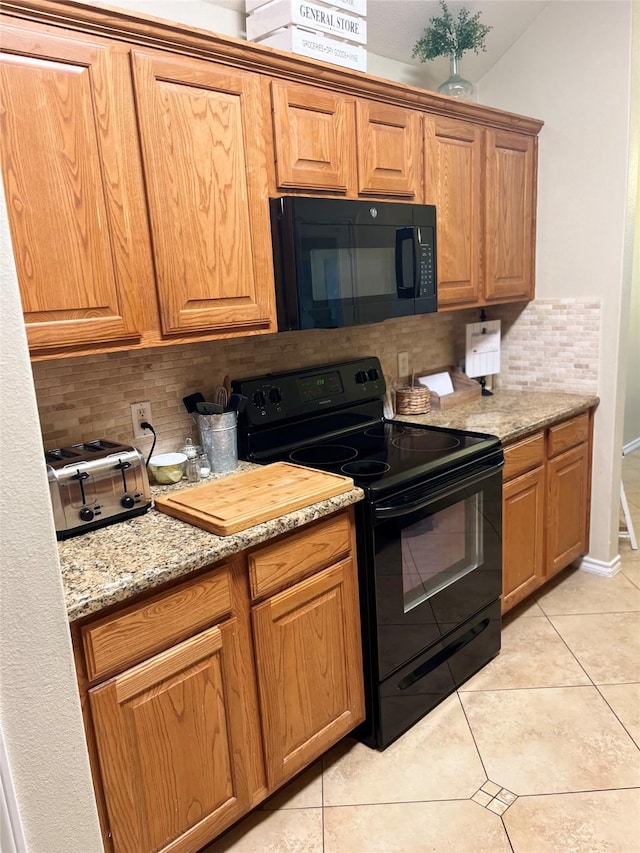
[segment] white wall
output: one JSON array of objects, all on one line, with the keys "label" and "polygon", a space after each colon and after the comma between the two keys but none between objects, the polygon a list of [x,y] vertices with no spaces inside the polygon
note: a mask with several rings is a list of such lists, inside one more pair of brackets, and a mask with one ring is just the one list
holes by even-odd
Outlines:
[{"label": "white wall", "polygon": [[640,441],[640,106],[640,28],[640,6],[637,2],[634,7],[633,24],[632,89],[632,103],[636,108],[632,115],[632,141],[630,161],[630,174],[635,173],[636,178],[635,199],[630,186],[630,204],[635,201],[636,207],[633,235],[634,244],[631,279],[631,294],[629,318],[629,338],[623,436],[623,445],[637,448]]},{"label": "white wall", "polygon": [[631,0],[596,0],[592,2],[553,0],[518,41],[480,81],[480,99],[483,103],[543,119],[545,123],[540,136],[539,157],[537,266],[536,293],[540,298],[600,296],[602,305],[599,394],[601,402],[597,410],[593,472],[593,493],[597,509],[592,514],[590,559],[612,565],[617,555],[617,535],[620,465],[631,271],[624,266],[629,255],[628,184],[628,157],[630,116]]},{"label": "white wall", "polygon": [[98,7],[104,6],[142,14],[147,17],[173,21],[237,38],[245,38],[245,15],[216,5],[209,0],[115,0],[111,3],[104,4],[98,0],[87,0],[88,4]]},{"label": "white wall", "polygon": [[4,478],[0,496],[0,633],[0,723],[21,821],[29,853],[90,853],[103,850],[91,782],[56,545],[33,382],[16,276],[8,233],[4,195],[0,191],[0,291],[2,295],[2,322],[0,342],[0,469]]},{"label": "white wall", "polygon": [[[623,447],[638,449],[640,445],[640,204],[636,207],[635,228],[635,235],[632,278],[631,301],[629,316],[629,329],[627,362],[627,373],[623,435]],[[640,157],[637,164],[637,183],[640,188]],[[640,67],[637,72],[640,79]],[[640,98],[640,91],[636,97]]]}]

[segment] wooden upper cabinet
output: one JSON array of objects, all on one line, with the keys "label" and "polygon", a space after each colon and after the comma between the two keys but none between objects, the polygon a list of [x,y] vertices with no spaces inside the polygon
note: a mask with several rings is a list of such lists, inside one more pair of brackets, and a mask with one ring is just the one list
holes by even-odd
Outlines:
[{"label": "wooden upper cabinet", "polygon": [[140,190],[138,153],[133,133],[133,105],[130,94],[127,51],[98,40],[51,33],[36,26],[9,25],[3,19],[0,64],[0,153],[12,241],[30,349],[43,351],[98,342],[138,341],[140,333],[139,301],[136,296],[139,280],[152,274],[143,254],[133,248],[146,227],[145,212]]},{"label": "wooden upper cabinet", "polygon": [[244,689],[236,620],[231,619],[221,625],[213,627],[89,691],[114,853],[168,850],[177,853],[197,850],[248,810],[251,804],[248,786],[248,766],[252,760],[243,728],[245,709],[242,699]]},{"label": "wooden upper cabinet", "polygon": [[419,112],[372,101],[356,100],[358,190],[359,194],[386,195],[404,197],[409,201],[421,201],[421,118]]},{"label": "wooden upper cabinet", "polygon": [[274,331],[275,317],[265,142],[266,129],[263,113],[259,76],[214,63],[134,50],[132,59],[150,217],[163,334],[216,330]]},{"label": "wooden upper cabinet", "polygon": [[485,295],[487,300],[505,301],[512,300],[528,300],[534,298],[536,171],[536,138],[527,135],[506,131],[487,130],[486,151],[486,223],[486,256]]},{"label": "wooden upper cabinet", "polygon": [[481,297],[482,250],[483,242],[482,181],[482,151],[484,130],[478,126],[468,122],[443,117],[424,115],[425,164],[425,195],[427,203],[437,205],[438,307],[477,303]]},{"label": "wooden upper cabinet", "polygon": [[329,190],[335,193],[345,194],[354,185],[355,140],[354,99],[343,95],[305,85],[276,81],[272,81],[271,85],[276,166],[276,182],[279,189]]}]

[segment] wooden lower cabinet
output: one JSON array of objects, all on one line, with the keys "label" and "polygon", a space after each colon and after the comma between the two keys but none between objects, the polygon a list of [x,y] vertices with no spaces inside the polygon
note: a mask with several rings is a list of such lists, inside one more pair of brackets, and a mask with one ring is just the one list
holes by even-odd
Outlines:
[{"label": "wooden lower cabinet", "polygon": [[504,614],[555,575],[588,551],[593,411],[561,422],[505,448],[505,460],[503,498],[503,581],[502,610]]},{"label": "wooden lower cabinet", "polygon": [[547,522],[546,575],[550,578],[588,550],[587,526],[589,495],[588,483],[589,479],[589,444],[583,443],[550,460],[547,469]]},{"label": "wooden lower cabinet", "polygon": [[[196,853],[361,722],[365,715],[353,511],[347,509],[283,536],[159,593],[72,627],[80,692],[105,849],[117,853]],[[265,573],[268,564],[282,569],[270,583]],[[330,547],[318,547],[330,535]]]},{"label": "wooden lower cabinet", "polygon": [[358,596],[354,560],[349,558],[299,583],[253,608],[252,616],[268,785],[273,788],[290,778],[320,755],[364,719],[363,678],[358,611]]},{"label": "wooden lower cabinet", "polygon": [[129,853],[160,850],[183,851],[196,850],[246,812],[250,806],[247,766],[252,759],[243,734],[243,704],[240,697],[244,688],[240,674],[240,655],[236,619],[230,619],[127,671],[89,692],[114,850]]},{"label": "wooden lower cabinet", "polygon": [[543,577],[544,545],[544,467],[541,466],[506,483],[503,492],[503,588],[502,611],[505,612],[525,598],[541,584]]}]

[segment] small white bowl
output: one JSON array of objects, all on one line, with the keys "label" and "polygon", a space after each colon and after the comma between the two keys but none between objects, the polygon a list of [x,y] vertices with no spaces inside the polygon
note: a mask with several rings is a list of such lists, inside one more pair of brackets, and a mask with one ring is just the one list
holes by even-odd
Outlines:
[{"label": "small white bowl", "polygon": [[187,460],[186,454],[174,452],[153,456],[149,461],[148,467],[157,483],[163,485],[173,484],[177,483],[181,480],[184,473]]}]

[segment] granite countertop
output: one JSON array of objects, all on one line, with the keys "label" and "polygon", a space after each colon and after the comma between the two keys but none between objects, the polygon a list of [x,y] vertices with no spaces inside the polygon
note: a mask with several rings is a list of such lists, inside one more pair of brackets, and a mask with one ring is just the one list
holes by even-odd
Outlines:
[{"label": "granite countertop", "polygon": [[[152,508],[145,515],[123,521],[58,543],[60,562],[69,622],[97,613],[106,607],[131,598],[202,568],[357,502],[363,498],[362,489],[354,488],[350,492],[328,499],[228,536],[221,537],[173,518]],[[173,486],[151,486],[153,498],[190,487],[183,481]],[[239,462],[237,470],[228,475],[211,475],[205,482],[260,467],[246,462]]]},{"label": "granite countertop", "polygon": [[476,401],[422,415],[398,415],[395,419],[408,422],[497,435],[505,445],[553,423],[579,414],[598,404],[599,397],[591,395],[578,395],[555,391],[516,391],[496,390],[492,396],[482,397]]},{"label": "granite countertop", "polygon": [[[97,613],[105,607],[122,602],[286,532],[359,501],[364,497],[361,489],[355,488],[349,492],[247,529],[234,535],[221,537],[180,521],[153,509],[143,516],[125,521],[58,543],[69,622]],[[598,404],[597,396],[577,395],[560,392],[521,392],[497,390],[492,397],[424,415],[398,416],[397,420],[496,435],[506,444],[558,421],[576,415]],[[152,497],[156,497],[186,488],[185,481],[173,486],[152,486]],[[207,481],[259,467],[250,463],[240,462],[236,471],[228,475],[212,475]]]}]

